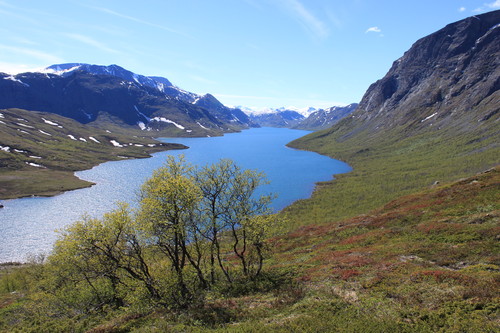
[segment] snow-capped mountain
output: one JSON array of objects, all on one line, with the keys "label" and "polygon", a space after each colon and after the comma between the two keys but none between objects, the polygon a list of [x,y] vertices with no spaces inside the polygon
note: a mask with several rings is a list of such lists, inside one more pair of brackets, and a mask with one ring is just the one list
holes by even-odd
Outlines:
[{"label": "snow-capped mountain", "polygon": [[335,124],[343,118],[355,111],[358,106],[357,103],[353,103],[346,106],[335,106],[325,109],[320,109],[313,112],[305,119],[298,124],[297,128],[309,130],[317,130],[329,128]]},{"label": "snow-capped mountain", "polygon": [[252,121],[260,126],[293,128],[311,130],[315,130],[327,128],[333,125],[338,121],[355,110],[358,104],[354,103],[346,106],[335,106],[324,109],[318,109],[313,107],[301,108],[290,107],[272,108],[259,108],[239,107],[243,112],[247,113]]},{"label": "snow-capped mountain", "polygon": [[182,89],[173,85],[167,78],[156,76],[146,76],[134,73],[119,66],[114,64],[108,66],[79,63],[54,64],[42,70],[39,72],[53,74],[63,76],[67,76],[76,71],[82,71],[97,75],[110,75],[118,77],[128,82],[135,83],[142,86],[148,86],[168,95],[193,104],[200,96]]},{"label": "snow-capped mountain", "polygon": [[111,65],[107,66],[79,63],[67,63],[65,64],[60,64],[52,65],[42,70],[41,72],[54,74],[62,76],[68,76],[75,71],[79,70],[98,75],[110,75],[122,78],[127,81],[136,82],[137,84],[149,86],[157,89],[163,92],[165,87],[174,85],[166,78],[154,78],[142,75],[139,75],[125,69],[117,65]]},{"label": "snow-capped mountain", "polygon": [[312,107],[299,108],[291,106],[289,107],[272,108],[260,107],[253,107],[237,106],[236,108],[240,109],[248,115],[255,115],[270,114],[282,112],[287,111],[292,111],[302,115],[302,116],[306,117],[313,112],[317,111],[319,109]]},{"label": "snow-capped mountain", "polygon": [[249,116],[252,121],[257,124],[264,127],[292,128],[298,125],[305,117],[301,114],[295,111],[286,110],[277,112],[258,114],[252,114]]},{"label": "snow-capped mountain", "polygon": [[18,108],[56,113],[76,120],[83,123],[99,123],[103,121],[111,121],[119,125],[132,126],[142,130],[160,131],[167,135],[213,135],[247,128],[252,125],[250,119],[240,110],[226,107],[209,94],[203,96],[188,92],[176,87],[166,78],[145,76],[134,73],[116,65],[105,66],[73,63],[50,66],[39,72],[10,75],[0,73],[0,108]]}]

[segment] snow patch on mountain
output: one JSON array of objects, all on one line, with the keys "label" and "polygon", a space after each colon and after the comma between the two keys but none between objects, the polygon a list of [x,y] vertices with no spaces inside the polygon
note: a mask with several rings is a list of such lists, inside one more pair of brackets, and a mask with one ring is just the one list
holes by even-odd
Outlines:
[{"label": "snow patch on mountain", "polygon": [[113,146],[118,147],[122,147],[124,146],[115,140],[110,140],[110,142]]},{"label": "snow patch on mountain", "polygon": [[18,123],[16,123],[17,125],[28,128],[34,129],[34,127],[29,125]]},{"label": "snow patch on mountain", "polygon": [[208,130],[208,128],[204,126],[199,122],[197,121],[196,123],[202,128],[206,130]]},{"label": "snow patch on mountain", "polygon": [[51,134],[46,132],[42,130],[39,130],[39,132],[43,134],[49,136],[53,136]]},{"label": "snow patch on mountain", "polygon": [[63,65],[55,65],[39,70],[40,73],[51,74],[62,76],[63,75],[74,71],[79,69],[83,64],[73,64],[73,66],[67,67],[60,67]]},{"label": "snow patch on mountain", "polygon": [[45,168],[45,167],[39,164],[34,163],[30,162],[25,162],[26,164],[31,166],[41,168]]},{"label": "snow patch on mountain", "polygon": [[438,113],[434,113],[429,116],[421,120],[420,122],[424,122],[436,116],[437,114]]},{"label": "snow patch on mountain", "polygon": [[184,130],[185,128],[185,127],[169,119],[167,119],[163,117],[155,117],[150,120],[155,121],[161,122],[170,123],[177,127],[178,128]]},{"label": "snow patch on mountain", "polygon": [[10,76],[4,77],[5,80],[9,80],[20,83],[25,86],[28,87],[29,87],[29,85],[16,78],[14,75],[12,75]]},{"label": "snow patch on mountain", "polygon": [[53,122],[49,120],[46,120],[46,119],[42,117],[41,119],[47,124],[54,126],[61,126],[57,123]]}]

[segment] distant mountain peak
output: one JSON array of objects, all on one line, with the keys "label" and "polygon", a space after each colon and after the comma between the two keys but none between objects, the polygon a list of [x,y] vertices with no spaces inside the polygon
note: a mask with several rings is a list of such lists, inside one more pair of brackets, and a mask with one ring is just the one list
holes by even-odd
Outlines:
[{"label": "distant mountain peak", "polygon": [[52,65],[42,70],[42,72],[60,75],[68,75],[77,70],[85,71],[91,74],[100,75],[110,75],[119,77],[130,82],[133,82],[151,87],[163,91],[165,87],[173,87],[172,83],[167,79],[163,77],[151,77],[137,74],[115,64],[109,65],[107,66],[82,63],[67,63],[63,64],[58,64]]},{"label": "distant mountain peak", "polygon": [[314,107],[310,107],[298,108],[293,106],[285,107],[274,108],[268,107],[252,107],[240,106],[236,106],[236,108],[240,109],[248,115],[255,115],[270,114],[277,113],[285,111],[293,111],[298,113],[305,117],[306,117],[313,112],[319,110]]},{"label": "distant mountain peak", "polygon": [[325,129],[330,127],[334,125],[342,119],[346,117],[350,114],[355,111],[358,106],[358,103],[352,103],[346,106],[334,106],[329,108],[317,110],[309,114],[309,116],[300,123],[296,128],[300,129],[311,130],[316,130]]}]

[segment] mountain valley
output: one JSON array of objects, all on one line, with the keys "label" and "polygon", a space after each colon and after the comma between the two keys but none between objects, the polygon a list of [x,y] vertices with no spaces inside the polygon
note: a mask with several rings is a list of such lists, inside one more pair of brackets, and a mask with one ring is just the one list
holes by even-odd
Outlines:
[{"label": "mountain valley", "polygon": [[[110,332],[199,332],[497,332],[500,328],[500,9],[462,19],[416,41],[401,58],[397,59],[384,77],[370,85],[359,104],[308,111],[307,118],[296,110],[280,109],[261,114],[224,106],[211,94],[200,96],[177,89],[166,78],[139,76],[120,67],[71,64],[50,66],[46,73],[0,74],[0,174],[13,190],[24,171],[58,177],[56,173],[66,173],[109,160],[145,157],[158,150],[186,148],[179,145],[161,144],[152,138],[165,135],[192,136],[222,135],[258,125],[316,130],[288,144],[291,148],[317,152],[348,163],[354,170],[317,184],[310,199],[299,200],[275,214],[244,216],[254,224],[221,227],[217,219],[251,208],[237,206],[244,193],[224,197],[229,205],[222,212],[214,210],[225,188],[210,193],[206,184],[219,184],[232,177],[220,169],[202,170],[213,178],[192,177],[190,165],[160,170],[170,176],[159,188],[149,185],[165,201],[142,200],[155,220],[145,213],[131,216],[124,205],[100,220],[94,219],[82,222],[65,230],[54,255],[25,265],[11,264],[0,265],[0,331],[31,331],[42,328],[49,331]],[[192,223],[201,211],[190,210],[201,195],[212,207],[202,224]],[[201,229],[205,242],[193,237],[182,252],[170,252],[176,239],[197,234]],[[181,197],[183,206],[172,214],[186,223],[172,226],[161,212],[175,206]],[[141,239],[148,231],[154,235],[147,240],[153,243],[167,235],[157,247]],[[167,260],[184,254],[177,266]],[[40,194],[57,192],[57,188],[44,188]],[[237,238],[248,231],[255,239]],[[264,197],[254,207],[263,207]],[[205,179],[199,188],[192,184]],[[175,179],[172,170],[182,175]],[[239,262],[244,267],[238,276]]]}]

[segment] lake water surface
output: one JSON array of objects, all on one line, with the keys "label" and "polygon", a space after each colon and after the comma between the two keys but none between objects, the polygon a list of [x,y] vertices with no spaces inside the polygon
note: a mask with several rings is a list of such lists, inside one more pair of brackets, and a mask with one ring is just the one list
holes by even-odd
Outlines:
[{"label": "lake water surface", "polygon": [[155,153],[152,158],[109,162],[97,166],[92,169],[75,173],[78,177],[97,183],[94,187],[68,192],[51,198],[27,198],[3,201],[4,208],[0,210],[0,262],[27,260],[29,256],[41,253],[49,253],[58,235],[55,231],[79,219],[85,214],[95,217],[101,217],[103,213],[112,210],[115,202],[122,201],[134,204],[138,190],[143,182],[152,175],[153,170],[163,165],[167,156],[184,154],[189,163],[200,165],[217,162],[222,158],[230,158],[238,165],[247,169],[256,169],[265,173],[271,184],[264,187],[261,192],[267,193],[272,192],[278,194],[278,198],[273,202],[273,208],[279,210],[296,200],[309,197],[313,190],[315,182],[333,179],[332,175],[347,172],[351,170],[347,164],[315,153],[286,148],[285,144],[310,132],[305,131],[271,128],[259,128],[212,138],[168,138],[161,141],[181,143],[191,147],[186,150]]}]

